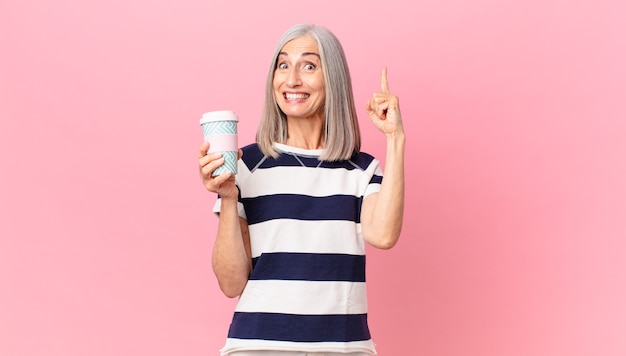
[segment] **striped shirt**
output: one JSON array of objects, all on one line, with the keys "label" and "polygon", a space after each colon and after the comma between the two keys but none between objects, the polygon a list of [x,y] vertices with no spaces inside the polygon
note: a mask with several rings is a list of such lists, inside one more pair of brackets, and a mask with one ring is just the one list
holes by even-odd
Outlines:
[{"label": "striped shirt", "polygon": [[[238,163],[237,185],[239,189],[239,215],[247,220],[249,226],[253,268],[246,286],[237,304],[225,346],[220,350],[223,354],[247,350],[273,350],[319,352],[362,352],[375,353],[367,322],[367,300],[365,282],[365,244],[361,231],[360,219],[361,203],[366,196],[380,190],[382,171],[378,161],[366,153],[355,154],[350,160],[337,162],[324,162],[317,160],[322,150],[306,150],[275,143],[281,155],[276,159],[264,156],[256,144],[243,147],[243,157]],[[213,212],[219,212],[221,202],[218,198]]]}]

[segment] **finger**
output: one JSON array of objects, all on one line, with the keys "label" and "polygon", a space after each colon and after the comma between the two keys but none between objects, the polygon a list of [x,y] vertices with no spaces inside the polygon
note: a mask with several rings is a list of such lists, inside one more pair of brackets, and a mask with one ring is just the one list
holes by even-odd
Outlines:
[{"label": "finger", "polygon": [[375,112],[374,106],[371,98],[367,102],[366,107],[367,108],[365,108],[369,115],[370,114],[374,114]]},{"label": "finger", "polygon": [[381,104],[376,107],[376,114],[380,119],[384,120],[386,119],[386,115],[388,111],[388,108],[389,106],[387,102]]},{"label": "finger", "polygon": [[399,108],[399,101],[397,96],[390,96],[389,103],[388,102],[389,109],[396,110]]},{"label": "finger", "polygon": [[213,153],[208,153],[205,155],[199,158],[199,163],[201,167],[203,167],[210,163],[223,157],[223,154],[220,152],[215,152]]},{"label": "finger", "polygon": [[224,161],[224,160],[223,156],[222,158],[212,160],[206,163],[200,167],[201,174],[206,178],[211,178],[214,170],[223,165]]},{"label": "finger", "polygon": [[199,158],[201,158],[207,154],[209,147],[210,146],[208,142],[203,142],[201,146],[200,145],[199,154]]},{"label": "finger", "polygon": [[228,171],[214,177],[213,179],[215,184],[218,186],[230,179],[233,174],[232,172],[228,172]]},{"label": "finger", "polygon": [[385,66],[382,71],[381,76],[381,89],[382,93],[389,94],[389,89],[387,75],[387,67]]}]

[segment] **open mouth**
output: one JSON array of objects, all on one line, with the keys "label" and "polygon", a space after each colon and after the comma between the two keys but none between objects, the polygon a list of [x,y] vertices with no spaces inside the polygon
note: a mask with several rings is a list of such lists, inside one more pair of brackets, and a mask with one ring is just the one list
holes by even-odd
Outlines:
[{"label": "open mouth", "polygon": [[304,93],[284,93],[283,95],[285,99],[290,100],[302,100],[306,99],[311,95]]}]

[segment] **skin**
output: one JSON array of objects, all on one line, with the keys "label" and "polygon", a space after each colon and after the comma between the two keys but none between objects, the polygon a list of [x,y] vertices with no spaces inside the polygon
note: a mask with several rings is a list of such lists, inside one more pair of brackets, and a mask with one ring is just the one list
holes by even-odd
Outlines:
[{"label": "skin", "polygon": [[[365,241],[376,248],[389,249],[397,243],[402,226],[404,203],[404,161],[405,139],[398,97],[390,93],[387,77],[387,69],[383,68],[381,75],[381,91],[373,93],[365,108],[372,122],[385,136],[387,140],[385,173],[380,192],[371,194],[363,200],[361,216],[362,231]],[[273,89],[279,106],[288,117],[288,145],[306,149],[322,148],[323,109],[325,94],[323,77],[316,44],[311,38],[302,37],[287,43],[282,49],[274,76]],[[227,297],[236,297],[242,293],[251,271],[251,254],[249,230],[246,220],[239,218],[237,210],[237,190],[233,173],[225,173],[213,178],[210,174],[225,162],[219,153],[207,154],[210,143],[203,143],[199,150],[199,169],[202,182],[208,191],[219,194],[222,200],[218,229],[212,256],[212,266],[220,287]],[[287,93],[301,95],[287,97]]]},{"label": "skin", "polygon": [[365,198],[362,205],[361,219],[362,229],[365,241],[376,248],[389,249],[396,244],[399,238],[402,226],[404,206],[404,163],[405,137],[400,110],[398,97],[390,93],[387,77],[387,68],[384,67],[381,74],[381,92],[373,93],[366,106],[366,110],[373,124],[385,135],[387,143],[384,177],[379,193],[372,194]]}]

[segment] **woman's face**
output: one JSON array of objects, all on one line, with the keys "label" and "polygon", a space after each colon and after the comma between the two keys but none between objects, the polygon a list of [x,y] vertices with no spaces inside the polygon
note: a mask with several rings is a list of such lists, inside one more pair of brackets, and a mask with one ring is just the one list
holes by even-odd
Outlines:
[{"label": "woman's face", "polygon": [[325,95],[325,85],[319,52],[315,40],[307,36],[297,38],[286,43],[281,50],[277,60],[277,65],[274,72],[273,85],[274,94],[279,107],[289,118],[319,118],[323,119]]}]

